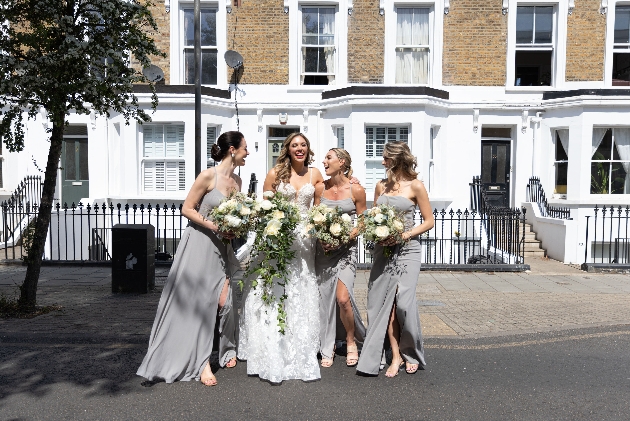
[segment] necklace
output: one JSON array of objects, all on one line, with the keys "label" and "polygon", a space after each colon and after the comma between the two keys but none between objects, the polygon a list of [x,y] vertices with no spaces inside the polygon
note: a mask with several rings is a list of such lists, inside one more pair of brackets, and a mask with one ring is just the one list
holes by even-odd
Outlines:
[{"label": "necklace", "polygon": [[330,181],[329,184],[333,193],[335,196],[336,197],[339,192],[340,188],[342,187],[346,188],[344,187],[350,183],[347,183],[341,186],[331,185],[330,186]]}]

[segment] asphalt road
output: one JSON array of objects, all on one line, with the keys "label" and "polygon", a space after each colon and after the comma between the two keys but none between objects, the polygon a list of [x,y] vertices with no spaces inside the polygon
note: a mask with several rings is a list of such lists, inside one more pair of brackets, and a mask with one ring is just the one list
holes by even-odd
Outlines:
[{"label": "asphalt road", "polygon": [[89,335],[0,334],[0,420],[129,419],[185,419],[232,420],[242,419],[341,420],[371,419],[451,420],[630,420],[630,325],[609,327],[476,339],[426,339],[427,369],[412,376],[402,372],[396,378],[356,376],[354,370],[346,367],[344,357],[337,358],[332,368],[322,370],[322,380],[314,382],[287,381],[280,385],[274,385],[246,375],[246,364],[241,361],[235,369],[222,369],[217,372],[218,387],[208,388],[197,382],[141,386],[142,379],[133,375],[144,355],[147,338],[137,335],[125,337],[109,337]]}]

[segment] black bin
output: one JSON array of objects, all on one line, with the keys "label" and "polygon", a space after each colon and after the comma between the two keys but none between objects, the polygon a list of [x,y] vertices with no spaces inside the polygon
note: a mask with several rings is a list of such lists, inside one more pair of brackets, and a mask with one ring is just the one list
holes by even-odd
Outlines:
[{"label": "black bin", "polygon": [[154,288],[155,282],[155,227],[149,224],[118,224],[113,227],[112,232],[112,293],[125,292],[145,293]]}]

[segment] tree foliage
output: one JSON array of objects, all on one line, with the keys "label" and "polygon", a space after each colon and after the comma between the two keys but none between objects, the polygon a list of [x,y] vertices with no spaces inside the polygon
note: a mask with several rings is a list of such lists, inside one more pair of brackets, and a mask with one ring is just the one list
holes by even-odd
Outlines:
[{"label": "tree foliage", "polygon": [[141,68],[148,67],[152,56],[163,56],[150,36],[158,30],[150,11],[150,3],[133,0],[0,0],[0,136],[9,151],[21,151],[25,145],[25,118],[34,118],[43,111],[54,125],[47,130],[50,134],[50,147],[41,202],[31,246],[29,250],[27,275],[21,289],[20,301],[25,305],[34,306],[37,283],[51,210],[63,137],[63,128],[70,113],[87,114],[92,112],[108,116],[112,113],[121,114],[127,122],[133,118],[140,122],[150,121],[150,117],[139,105],[138,99],[133,92],[133,84],[149,82],[152,92],[152,108],[157,108],[157,97],[153,83],[143,76]]}]

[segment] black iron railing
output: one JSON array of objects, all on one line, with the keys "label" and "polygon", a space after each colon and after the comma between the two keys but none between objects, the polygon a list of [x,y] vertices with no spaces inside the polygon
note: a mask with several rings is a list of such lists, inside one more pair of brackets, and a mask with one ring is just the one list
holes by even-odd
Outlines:
[{"label": "black iron railing", "polygon": [[[161,260],[171,260],[175,253],[183,231],[188,223],[187,219],[181,215],[182,204],[160,205],[137,205],[105,204],[93,206],[79,203],[78,207],[56,204],[52,212],[45,253],[45,259],[57,261],[111,261],[111,229],[117,224],[150,224],[155,227],[156,237],[156,259]],[[21,259],[24,255],[24,242],[28,235],[28,230],[37,214],[38,206],[5,203],[1,204],[3,220],[15,227],[9,234],[6,241],[2,244],[4,250],[0,250],[0,258],[9,259]]]},{"label": "black iron railing", "polygon": [[531,177],[526,188],[526,202],[536,202],[542,216],[547,217],[561,219],[572,219],[570,216],[570,209],[565,207],[555,207],[548,204],[545,193],[539,178],[537,177]]},{"label": "black iron railing", "polygon": [[[42,191],[42,181],[40,176],[26,176],[18,185],[12,194],[6,202],[7,204],[15,206],[18,214],[31,213],[32,206],[36,206],[40,203]],[[0,242],[10,242],[16,230],[20,230],[19,224],[23,222],[23,218],[16,215],[12,218],[8,220],[2,215],[0,215]]]},{"label": "black iron railing", "polygon": [[623,207],[619,206],[615,208],[614,206],[599,208],[597,205],[594,209],[594,215],[590,216],[586,216],[587,222],[586,227],[584,261],[586,263],[630,264],[630,206]]},{"label": "black iron railing", "polygon": [[[434,210],[434,228],[420,236],[420,241],[422,248],[422,263],[432,265],[491,264],[522,264],[524,260],[524,232],[523,228],[525,217],[524,210],[486,207],[486,213],[466,210]],[[361,267],[370,267],[372,262],[372,256],[369,248],[360,238],[358,261]],[[420,211],[415,211],[415,224],[421,224],[423,220]]]}]

